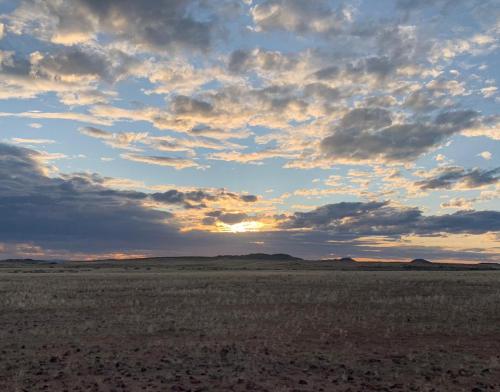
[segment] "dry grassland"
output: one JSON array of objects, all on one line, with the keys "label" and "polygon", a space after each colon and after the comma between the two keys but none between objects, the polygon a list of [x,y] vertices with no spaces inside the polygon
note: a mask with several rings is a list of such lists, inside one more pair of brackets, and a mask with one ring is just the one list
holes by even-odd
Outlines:
[{"label": "dry grassland", "polygon": [[277,270],[205,270],[200,267],[185,269],[130,264],[125,267],[44,267],[0,268],[0,391],[358,391],[500,391],[500,271],[451,272],[439,271],[391,271]]}]

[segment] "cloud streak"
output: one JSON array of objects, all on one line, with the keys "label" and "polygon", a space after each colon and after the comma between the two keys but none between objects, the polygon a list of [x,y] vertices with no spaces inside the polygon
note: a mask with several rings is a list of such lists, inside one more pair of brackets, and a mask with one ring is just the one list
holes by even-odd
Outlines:
[{"label": "cloud streak", "polygon": [[496,184],[500,182],[500,167],[489,170],[484,170],[477,168],[469,169],[465,169],[461,167],[453,166],[438,168],[430,177],[416,183],[417,186],[424,190],[445,189],[451,189],[455,188],[462,189],[474,189]]},{"label": "cloud streak", "polygon": [[157,156],[153,156],[141,155],[129,153],[119,155],[124,159],[152,165],[172,167],[178,170],[189,168],[193,168],[202,169],[207,167],[202,165],[201,165],[195,161],[190,159],[174,157]]}]

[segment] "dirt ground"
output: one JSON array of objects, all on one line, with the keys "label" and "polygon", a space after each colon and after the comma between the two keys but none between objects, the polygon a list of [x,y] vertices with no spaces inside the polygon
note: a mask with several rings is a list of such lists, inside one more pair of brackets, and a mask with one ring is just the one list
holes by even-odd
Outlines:
[{"label": "dirt ground", "polygon": [[167,268],[138,263],[115,266],[90,264],[76,268],[66,266],[3,265],[0,269],[0,391],[348,391],[500,391],[500,271],[384,271],[292,270],[282,266],[261,270],[231,268],[211,270],[200,264],[190,268]]}]

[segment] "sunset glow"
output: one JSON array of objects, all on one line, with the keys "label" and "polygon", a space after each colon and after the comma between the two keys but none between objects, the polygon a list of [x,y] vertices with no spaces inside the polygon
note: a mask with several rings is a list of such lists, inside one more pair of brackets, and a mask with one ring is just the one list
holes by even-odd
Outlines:
[{"label": "sunset glow", "polygon": [[246,222],[242,222],[235,224],[230,225],[222,223],[218,227],[221,232],[241,233],[250,232],[256,232],[260,230],[264,227],[264,223],[253,221]]}]

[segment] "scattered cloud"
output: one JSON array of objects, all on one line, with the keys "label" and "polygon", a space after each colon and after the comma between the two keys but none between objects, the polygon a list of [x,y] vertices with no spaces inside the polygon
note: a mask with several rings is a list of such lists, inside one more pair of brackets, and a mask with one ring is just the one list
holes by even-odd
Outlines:
[{"label": "scattered cloud", "polygon": [[133,144],[145,140],[148,136],[148,132],[137,133],[131,132],[113,133],[109,132],[93,127],[84,127],[79,129],[81,133],[91,137],[103,140],[107,144],[112,147],[117,148],[132,150],[139,150],[133,146]]},{"label": "scattered cloud", "polygon": [[484,159],[487,160],[491,160],[493,155],[492,154],[492,153],[488,151],[484,151],[479,154],[478,155]]},{"label": "scattered cloud", "polygon": [[472,208],[472,204],[473,200],[468,200],[464,198],[453,198],[449,200],[440,204],[440,207],[446,209],[448,208],[453,209],[462,209],[469,210]]},{"label": "scattered cloud", "polygon": [[333,35],[343,29],[346,24],[350,22],[352,16],[349,8],[345,7],[333,8],[330,2],[323,0],[317,0],[313,2],[305,0],[267,0],[253,7],[251,14],[256,27],[257,31],[267,31],[282,30],[301,34],[318,33],[324,35]]}]

